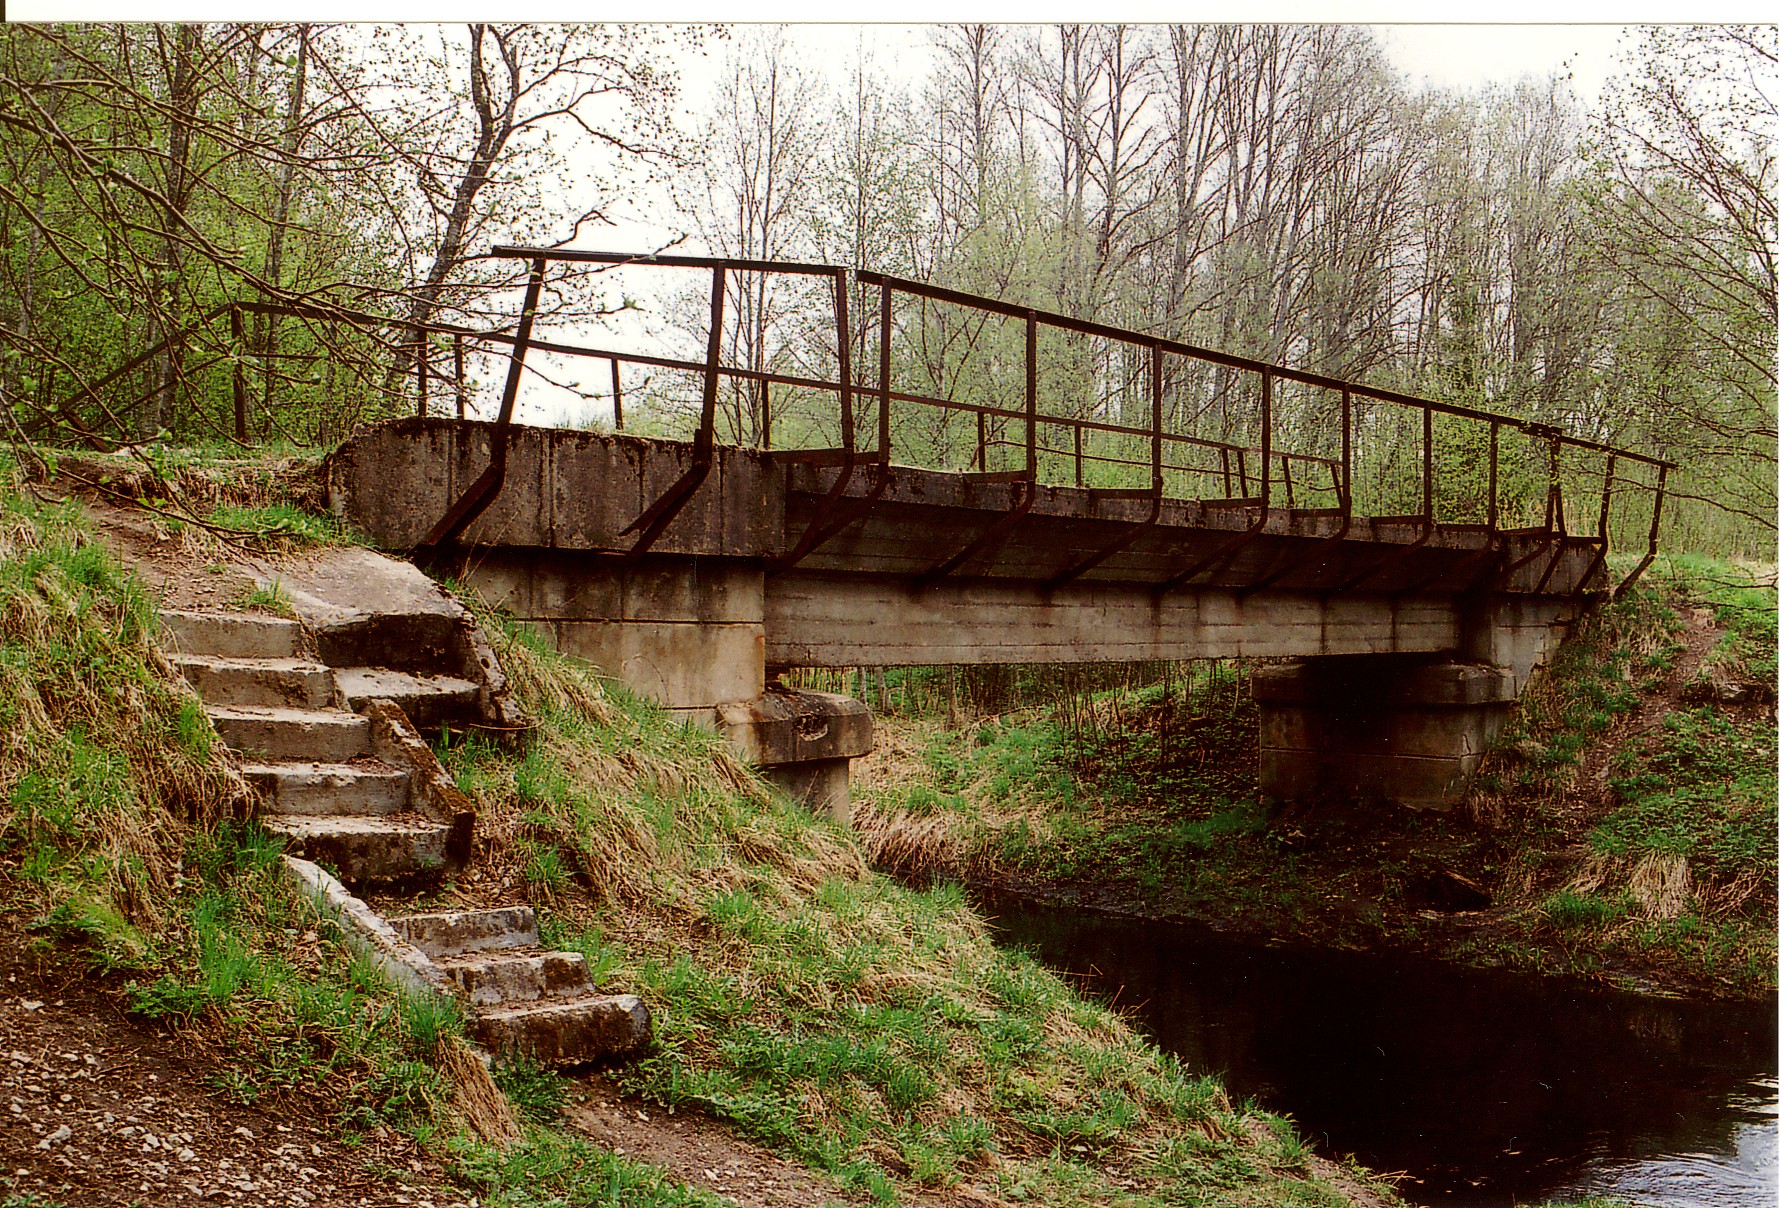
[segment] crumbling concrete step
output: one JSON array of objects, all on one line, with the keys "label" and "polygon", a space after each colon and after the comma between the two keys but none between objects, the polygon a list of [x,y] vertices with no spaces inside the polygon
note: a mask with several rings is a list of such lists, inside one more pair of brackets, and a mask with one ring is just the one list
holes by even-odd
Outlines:
[{"label": "crumbling concrete step", "polygon": [[334,763],[290,762],[282,763],[247,763],[241,769],[245,778],[263,793],[269,812],[287,814],[385,816],[403,811],[408,806],[410,773],[386,765],[362,766]]},{"label": "crumbling concrete step", "polygon": [[173,657],[174,664],[207,704],[219,705],[280,706],[311,709],[324,708],[332,703],[333,682],[331,669],[321,664],[292,658],[236,658],[181,653]]},{"label": "crumbling concrete step", "polygon": [[398,881],[436,873],[445,865],[449,827],[412,814],[381,817],[277,814],[262,819],[269,831],[287,836],[296,855],[319,864],[332,865],[343,882]]},{"label": "crumbling concrete step", "polygon": [[369,723],[364,717],[342,710],[320,710],[259,706],[206,706],[205,710],[217,732],[230,747],[245,754],[256,754],[272,760],[310,760],[322,762],[343,762],[369,751]]},{"label": "crumbling concrete step", "polygon": [[363,701],[380,698],[392,700],[406,713],[415,726],[422,729],[432,729],[449,720],[478,717],[478,687],[470,681],[443,675],[424,675],[378,667],[345,667],[335,671],[336,681],[349,707],[358,709]]},{"label": "crumbling concrete step", "polygon": [[298,655],[301,630],[296,621],[261,614],[165,611],[160,614],[163,632],[173,647],[181,653],[227,658],[293,658]]},{"label": "crumbling concrete step", "polygon": [[536,947],[540,941],[535,913],[530,906],[517,905],[491,909],[426,913],[388,919],[397,934],[434,959],[505,949]]},{"label": "crumbling concrete step", "polygon": [[558,951],[544,952],[518,952],[493,951],[434,958],[435,965],[450,978],[472,1006],[482,1007],[529,1002],[572,995],[585,996],[593,992],[584,957],[578,953]]},{"label": "crumbling concrete step", "polygon": [[635,1051],[648,1043],[651,1020],[646,1006],[635,995],[591,996],[480,1011],[472,1019],[473,1038],[498,1053],[522,1053],[543,1064],[572,1066]]}]

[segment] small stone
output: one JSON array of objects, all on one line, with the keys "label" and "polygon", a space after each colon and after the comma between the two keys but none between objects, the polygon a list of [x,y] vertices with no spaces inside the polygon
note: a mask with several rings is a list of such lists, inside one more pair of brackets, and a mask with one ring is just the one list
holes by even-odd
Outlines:
[{"label": "small stone", "polygon": [[68,1125],[62,1124],[50,1134],[38,1142],[36,1148],[47,1151],[51,1146],[65,1141],[72,1136],[72,1130]]}]

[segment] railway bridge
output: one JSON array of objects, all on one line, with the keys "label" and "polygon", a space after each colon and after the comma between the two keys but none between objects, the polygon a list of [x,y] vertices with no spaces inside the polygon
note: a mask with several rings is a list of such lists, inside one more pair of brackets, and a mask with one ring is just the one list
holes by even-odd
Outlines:
[{"label": "railway bridge", "polygon": [[[1456,801],[1511,704],[1586,604],[1611,590],[1606,559],[1614,532],[1632,528],[1644,557],[1620,581],[1622,591],[1654,555],[1668,463],[1537,422],[1440,402],[888,276],[815,265],[502,247],[531,270],[516,330],[492,337],[510,364],[499,414],[488,422],[422,415],[360,429],[329,464],[331,505],[380,545],[443,561],[492,601],[666,706],[716,725],[782,784],[844,817],[848,762],[871,748],[871,716],[859,701],[778,686],[781,668],[1249,657],[1279,660],[1258,671],[1262,791],[1285,800],[1352,795],[1435,809]],[[553,265],[710,276],[710,313],[703,359],[569,343],[536,333],[539,299]],[[795,372],[726,355],[736,284],[788,279],[822,302]],[[535,427],[514,422],[528,358],[539,354],[609,359],[613,431]],[[650,374],[652,436],[625,429],[621,370]],[[935,361],[934,344],[969,349]]]}]

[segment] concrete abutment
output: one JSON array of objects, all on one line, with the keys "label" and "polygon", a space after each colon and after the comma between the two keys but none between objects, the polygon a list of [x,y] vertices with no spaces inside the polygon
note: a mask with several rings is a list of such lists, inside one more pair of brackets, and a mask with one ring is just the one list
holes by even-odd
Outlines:
[{"label": "concrete abutment", "polygon": [[631,560],[581,552],[497,549],[484,551],[464,566],[462,576],[484,599],[548,635],[557,649],[603,668],[628,687],[668,708],[689,723],[713,726],[773,783],[816,812],[850,824],[850,761],[872,750],[872,717],[867,706],[844,696],[786,688],[766,681],[765,574],[759,565],[718,558],[648,557]]},{"label": "concrete abutment", "polygon": [[1262,796],[1282,801],[1370,800],[1417,809],[1447,809],[1462,801],[1485,754],[1499,736],[1508,714],[1533,675],[1555,652],[1576,611],[1569,602],[1513,599],[1475,602],[1464,610],[1458,657],[1414,655],[1324,656],[1258,669],[1252,682],[1260,718],[1259,783]]}]

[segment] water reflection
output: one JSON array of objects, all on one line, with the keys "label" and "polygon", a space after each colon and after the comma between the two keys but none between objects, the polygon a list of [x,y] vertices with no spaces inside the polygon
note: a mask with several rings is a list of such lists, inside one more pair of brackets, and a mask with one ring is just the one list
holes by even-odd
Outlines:
[{"label": "water reflection", "polygon": [[1461,970],[1426,960],[1259,946],[1218,937],[1201,929],[1120,920],[998,899],[984,904],[1007,940],[1030,947],[1051,966],[1090,976],[1091,989],[1130,1007],[1160,1043],[1198,1068],[1222,1071],[1231,1091],[1292,1115],[1325,1152],[1352,1153],[1373,1169],[1409,1172],[1404,1195],[1430,1204],[1506,1205],[1558,1193],[1615,1194],[1637,1203],[1714,1206],[1775,1203],[1776,1014],[1772,1005],[1675,1003],[1579,989],[1524,975]]}]

